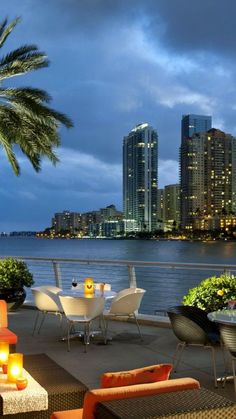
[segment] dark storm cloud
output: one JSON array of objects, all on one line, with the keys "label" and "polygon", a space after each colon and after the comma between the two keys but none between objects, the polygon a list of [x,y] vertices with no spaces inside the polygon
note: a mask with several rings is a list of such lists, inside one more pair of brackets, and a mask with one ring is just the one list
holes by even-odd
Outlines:
[{"label": "dark storm cloud", "polygon": [[162,40],[165,42],[166,46],[181,52],[187,51],[191,52],[200,51],[207,51],[211,53],[235,54],[235,25],[236,3],[234,0],[220,1],[222,0],[201,0],[197,1],[181,0],[168,1],[164,0],[159,0],[150,3],[149,13],[153,15],[149,25],[152,39],[160,36],[160,19],[163,24]]},{"label": "dark storm cloud", "polygon": [[147,122],[157,129],[159,137],[159,186],[178,182],[178,154],[180,142],[180,125],[182,113],[212,114],[214,125],[232,134],[236,134],[235,114],[236,110],[235,44],[236,34],[235,20],[236,1],[204,0],[195,1],[187,0],[4,0],[0,1],[0,16],[11,19],[21,15],[22,21],[8,38],[6,52],[25,43],[35,43],[48,54],[51,64],[49,68],[35,72],[26,77],[12,78],[11,85],[33,85],[47,90],[53,97],[52,105],[57,109],[66,113],[74,120],[75,128],[69,131],[62,128],[62,147],[59,151],[61,163],[55,168],[45,161],[42,173],[36,175],[22,158],[22,177],[15,179],[1,154],[0,193],[0,230],[9,225],[14,217],[14,211],[7,208],[18,208],[15,224],[30,228],[41,228],[49,224],[53,212],[69,209],[76,211],[96,209],[114,203],[121,209],[122,193],[121,171],[122,153],[122,139],[137,123]]}]

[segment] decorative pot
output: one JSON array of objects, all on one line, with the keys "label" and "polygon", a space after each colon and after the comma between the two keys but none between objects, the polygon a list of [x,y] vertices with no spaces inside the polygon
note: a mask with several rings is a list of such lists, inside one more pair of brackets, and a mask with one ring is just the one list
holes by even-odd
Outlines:
[{"label": "decorative pot", "polygon": [[14,311],[18,309],[23,303],[26,297],[26,293],[25,289],[22,287],[20,288],[0,288],[0,299],[5,300],[7,303],[8,307],[8,311]]}]

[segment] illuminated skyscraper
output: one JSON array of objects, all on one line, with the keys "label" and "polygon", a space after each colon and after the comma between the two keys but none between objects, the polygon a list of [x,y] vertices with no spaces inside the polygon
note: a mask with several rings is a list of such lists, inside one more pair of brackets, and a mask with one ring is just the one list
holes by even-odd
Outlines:
[{"label": "illuminated skyscraper", "polygon": [[139,231],[155,231],[157,223],[157,162],[158,136],[156,131],[148,124],[144,123],[135,126],[129,134],[123,139],[123,203],[124,215],[127,220],[134,220],[137,222]]},{"label": "illuminated skyscraper", "polygon": [[196,133],[190,139],[185,140],[181,147],[181,158],[182,215],[182,227],[189,229],[195,228],[210,229],[217,228],[217,219],[222,215],[230,214],[236,212],[236,138],[217,129],[212,128],[206,132]]},{"label": "illuminated skyscraper", "polygon": [[[211,116],[190,114],[188,115],[183,115],[181,123],[181,136],[180,159],[180,203],[181,225],[184,228],[191,228],[192,224],[192,219],[194,214],[193,201],[193,196],[197,197],[196,199],[200,200],[201,198],[198,193],[199,183],[201,184],[203,178],[203,174],[200,176],[201,169],[200,168],[202,160],[203,144],[199,141],[194,143],[191,138],[194,134],[208,131],[212,126],[212,120]],[[198,207],[202,206],[201,202],[197,202]],[[195,170],[191,170],[193,166]],[[201,161],[198,161],[199,157]]]}]

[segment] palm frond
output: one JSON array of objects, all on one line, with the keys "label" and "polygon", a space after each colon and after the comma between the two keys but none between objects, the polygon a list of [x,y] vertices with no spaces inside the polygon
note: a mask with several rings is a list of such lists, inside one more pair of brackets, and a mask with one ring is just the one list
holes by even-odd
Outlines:
[{"label": "palm frond", "polygon": [[0,88],[0,101],[2,97],[3,98],[9,100],[13,97],[13,98],[22,97],[28,98],[33,100],[37,103],[45,102],[48,103],[51,101],[51,96],[45,91],[41,89],[27,87],[23,87],[21,88]]},{"label": "palm frond", "polygon": [[18,17],[12,21],[7,27],[7,19],[4,20],[0,27],[0,48],[2,47],[5,42],[7,38],[10,34],[14,28],[20,21],[21,20],[20,17]]},{"label": "palm frond", "polygon": [[49,61],[46,56],[42,53],[35,52],[30,54],[25,58],[21,60],[21,59],[16,60],[0,68],[0,80],[3,80],[7,78],[24,74],[33,70],[37,70],[41,68],[44,68],[49,66]]},{"label": "palm frond", "polygon": [[12,145],[9,141],[9,139],[6,134],[6,132],[4,136],[4,130],[1,129],[2,128],[1,125],[3,124],[0,124],[0,145],[1,144],[12,167],[15,174],[18,176],[20,175],[20,168],[14,152],[13,153]]},{"label": "palm frond", "polygon": [[[66,115],[47,106],[51,99],[50,95],[43,90],[29,87],[15,88],[3,88],[1,85],[0,92],[0,145],[4,150],[16,176],[20,175],[20,168],[12,146],[17,145],[25,156],[29,159],[33,167],[37,172],[41,170],[41,161],[43,157],[47,158],[55,165],[59,160],[55,152],[55,148],[59,146],[61,141],[58,130],[61,123],[68,128],[73,127],[73,122]],[[9,53],[0,59],[0,82],[5,79],[27,73],[36,69],[47,67],[49,63],[47,56],[34,45],[23,45]],[[8,25],[7,19],[0,24],[0,49],[6,39],[20,19],[18,18]]]},{"label": "palm frond", "polygon": [[8,64],[13,62],[15,60],[22,60],[28,57],[28,55],[36,51],[38,51],[38,47],[35,45],[24,45],[12,51],[4,56],[0,59],[0,66],[4,66]]}]

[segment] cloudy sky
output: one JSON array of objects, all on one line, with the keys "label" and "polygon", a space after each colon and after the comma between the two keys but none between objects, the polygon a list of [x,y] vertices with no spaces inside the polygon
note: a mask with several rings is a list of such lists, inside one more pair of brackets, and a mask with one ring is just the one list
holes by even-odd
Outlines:
[{"label": "cloudy sky", "polygon": [[236,4],[235,0],[113,0],[0,0],[0,15],[2,20],[6,17],[11,20],[20,15],[22,20],[8,39],[2,54],[27,43],[34,43],[48,55],[51,63],[50,67],[25,76],[15,78],[10,81],[19,87],[29,85],[46,89],[53,96],[52,106],[71,117],[75,126],[72,130],[61,129],[62,144],[58,151],[61,162],[55,167],[45,160],[39,174],[35,174],[29,163],[20,154],[21,176],[17,178],[13,174],[4,155],[0,150],[0,231],[25,230],[40,230],[51,225],[52,214],[66,209],[81,212],[97,209],[113,204],[122,210],[122,138],[138,123],[147,122],[159,132],[159,187],[178,182],[178,150],[180,143],[180,125],[182,114],[194,113],[212,115],[214,126],[236,136]]}]

